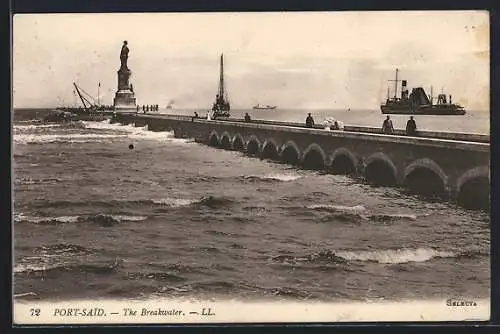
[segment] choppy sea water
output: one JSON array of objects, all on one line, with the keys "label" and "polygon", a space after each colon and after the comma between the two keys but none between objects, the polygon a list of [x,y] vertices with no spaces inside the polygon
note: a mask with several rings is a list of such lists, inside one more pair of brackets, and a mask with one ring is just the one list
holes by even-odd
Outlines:
[{"label": "choppy sea water", "polygon": [[13,137],[14,175],[14,294],[20,299],[139,298],[196,296],[200,298],[227,297],[238,299],[353,301],[446,298],[457,296],[476,298],[489,297],[490,290],[490,218],[488,213],[463,209],[451,203],[427,201],[392,188],[374,187],[352,178],[296,169],[290,166],[249,157],[237,152],[224,151],[174,137],[171,132],[150,132],[143,128],[98,122],[87,122],[64,125],[36,123],[18,111],[14,123]]}]

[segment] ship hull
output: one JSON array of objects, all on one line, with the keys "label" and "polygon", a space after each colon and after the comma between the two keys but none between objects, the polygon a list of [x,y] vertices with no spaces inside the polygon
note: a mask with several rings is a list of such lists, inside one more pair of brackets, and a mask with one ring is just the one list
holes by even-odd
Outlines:
[{"label": "ship hull", "polygon": [[412,115],[465,115],[466,111],[463,109],[436,108],[430,108],[408,109],[397,109],[397,108],[381,106],[381,110],[382,114],[389,114]]},{"label": "ship hull", "polygon": [[262,108],[258,107],[254,107],[251,109],[256,110],[275,110],[276,108],[277,107]]}]

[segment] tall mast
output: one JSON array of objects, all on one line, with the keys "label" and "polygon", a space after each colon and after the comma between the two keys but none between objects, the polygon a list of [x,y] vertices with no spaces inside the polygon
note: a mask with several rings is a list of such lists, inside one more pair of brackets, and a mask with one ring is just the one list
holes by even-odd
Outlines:
[{"label": "tall mast", "polygon": [[394,97],[396,100],[397,96],[397,92],[398,76],[398,69],[396,69],[396,73],[395,84],[395,91],[394,95],[395,93]]},{"label": "tall mast", "polygon": [[220,71],[219,90],[219,96],[220,98],[224,98],[224,69],[223,58],[223,54],[221,54],[220,59]]},{"label": "tall mast", "polygon": [[73,107],[77,107],[77,96],[76,91],[77,90],[73,89]]},{"label": "tall mast", "polygon": [[[81,94],[84,93],[88,95],[89,94],[82,90],[82,92],[80,90],[76,83],[73,83],[74,86],[78,95],[79,96],[81,101],[83,105],[85,110],[91,107],[92,105],[92,104],[86,97]],[[89,105],[87,108],[86,101]],[[95,99],[94,102],[95,104]]]},{"label": "tall mast", "polygon": [[397,90],[398,80],[399,82],[398,77],[398,75],[399,69],[396,69],[396,73],[395,80],[390,80],[388,81],[393,81],[395,82],[394,95],[394,99],[398,98],[397,97]]},{"label": "tall mast", "polygon": [[98,93],[97,97],[98,101],[98,106],[100,106],[100,87],[101,85],[99,81],[98,86]]}]

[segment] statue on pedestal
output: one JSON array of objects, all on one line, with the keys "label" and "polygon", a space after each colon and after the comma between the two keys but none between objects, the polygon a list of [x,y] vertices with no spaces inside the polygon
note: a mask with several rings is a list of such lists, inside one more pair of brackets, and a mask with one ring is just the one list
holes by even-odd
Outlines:
[{"label": "statue on pedestal", "polygon": [[129,81],[131,74],[131,72],[127,65],[129,50],[127,41],[123,41],[123,44],[121,49],[120,56],[121,65],[118,71],[118,89],[115,95],[114,104],[115,108],[120,109],[127,109],[136,108],[136,98],[135,98],[132,85]]},{"label": "statue on pedestal", "polygon": [[124,41],[121,49],[120,56],[121,65],[121,69],[128,69],[127,63],[129,50],[127,46],[127,41]]}]

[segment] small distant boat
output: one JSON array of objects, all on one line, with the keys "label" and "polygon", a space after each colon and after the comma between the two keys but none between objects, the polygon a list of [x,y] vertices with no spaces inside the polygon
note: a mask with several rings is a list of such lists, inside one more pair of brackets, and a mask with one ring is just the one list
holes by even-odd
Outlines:
[{"label": "small distant boat", "polygon": [[277,108],[277,106],[273,106],[269,105],[262,106],[258,104],[252,107],[254,108],[252,109],[257,110],[272,110]]},{"label": "small distant boat", "polygon": [[171,100],[166,107],[168,109],[173,109],[173,106],[174,102],[175,101]]}]

